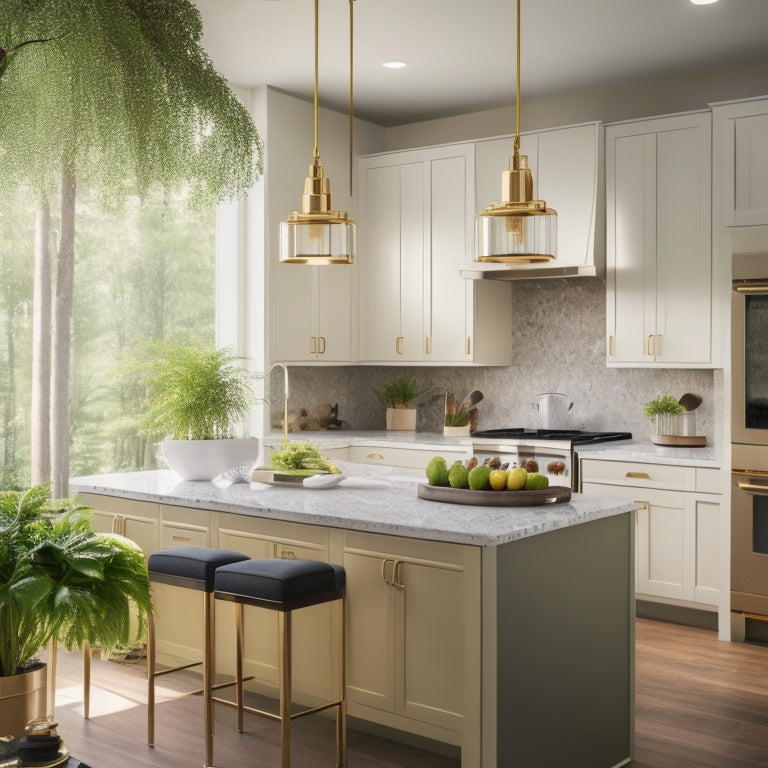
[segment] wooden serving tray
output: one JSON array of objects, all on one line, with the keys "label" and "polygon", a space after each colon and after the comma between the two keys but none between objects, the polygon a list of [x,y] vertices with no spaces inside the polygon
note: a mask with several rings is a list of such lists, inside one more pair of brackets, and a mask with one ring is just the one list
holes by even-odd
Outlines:
[{"label": "wooden serving tray", "polygon": [[687,447],[701,447],[706,446],[706,436],[689,436],[667,435],[652,435],[651,440],[654,444],[661,445]]},{"label": "wooden serving tray", "polygon": [[537,506],[568,502],[571,498],[571,488],[562,486],[551,486],[547,489],[537,490],[504,491],[457,489],[445,486],[432,486],[426,483],[422,483],[417,486],[417,497],[428,500],[459,504],[478,506]]}]

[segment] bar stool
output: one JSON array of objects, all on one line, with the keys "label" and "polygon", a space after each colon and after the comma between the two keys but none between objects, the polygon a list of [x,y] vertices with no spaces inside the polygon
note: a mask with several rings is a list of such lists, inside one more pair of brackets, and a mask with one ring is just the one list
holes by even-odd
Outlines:
[{"label": "bar stool", "polygon": [[154,747],[155,677],[202,665],[203,669],[203,690],[190,691],[189,694],[204,693],[204,724],[206,757],[205,768],[213,766],[213,688],[215,657],[215,635],[213,590],[216,569],[221,566],[247,560],[247,556],[234,551],[204,547],[193,546],[160,550],[149,556],[148,565],[150,581],[203,592],[203,613],[204,635],[202,660],[159,671],[156,670],[156,656],[154,616],[150,615],[148,623],[147,654],[148,698],[148,746]]},{"label": "bar stool", "polygon": [[[314,561],[279,559],[251,559],[222,566],[217,569],[214,584],[214,598],[235,602],[237,730],[243,731],[243,711],[279,721],[281,725],[281,740],[282,768],[291,768],[290,745],[291,723],[293,719],[336,707],[336,728],[337,768],[346,768],[346,715],[345,628],[346,579],[344,567]],[[339,700],[291,714],[292,656],[292,612],[298,609],[336,600],[341,600],[339,626]],[[244,705],[243,686],[244,605],[257,606],[278,611],[279,677],[279,715]]]}]

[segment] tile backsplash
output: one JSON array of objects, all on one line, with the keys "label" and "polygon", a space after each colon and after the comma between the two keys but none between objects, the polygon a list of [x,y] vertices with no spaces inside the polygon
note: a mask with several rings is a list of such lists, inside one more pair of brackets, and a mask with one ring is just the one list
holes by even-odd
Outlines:
[{"label": "tile backsplash", "polygon": [[479,407],[479,428],[537,427],[537,394],[548,392],[561,392],[573,402],[571,427],[588,430],[629,430],[637,439],[648,439],[652,427],[642,414],[645,403],[663,393],[679,397],[688,391],[702,396],[703,402],[696,414],[697,433],[705,435],[713,442],[715,397],[713,370],[641,368],[607,368],[605,362],[605,284],[598,278],[528,280],[512,283],[513,304],[512,317],[499,317],[498,322],[513,324],[513,364],[508,367],[443,366],[439,367],[394,366],[290,366],[290,410],[308,409],[325,402],[339,405],[338,417],[346,428],[358,430],[383,430],[386,412],[374,393],[398,375],[409,377],[423,394],[414,403],[418,408],[417,431],[442,432],[445,391],[451,391],[460,399],[476,388],[485,396]]}]

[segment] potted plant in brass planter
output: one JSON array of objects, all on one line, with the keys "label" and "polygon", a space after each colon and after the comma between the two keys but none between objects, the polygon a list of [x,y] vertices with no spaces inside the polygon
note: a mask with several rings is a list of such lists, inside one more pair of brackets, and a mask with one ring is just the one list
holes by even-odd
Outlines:
[{"label": "potted plant in brass planter", "polygon": [[146,432],[163,441],[164,454],[171,468],[185,480],[211,480],[227,470],[246,464],[252,469],[259,457],[259,439],[240,436],[250,409],[256,400],[252,387],[254,376],[242,366],[241,359],[226,349],[200,348],[157,343],[150,349],[147,359],[137,365],[141,379],[147,390],[148,410],[143,422]]},{"label": "potted plant in brass planter", "polygon": [[400,377],[386,384],[382,391],[377,391],[376,394],[380,402],[387,407],[386,414],[386,430],[403,430],[414,431],[416,427],[417,408],[411,408],[411,404],[419,395],[416,385],[412,381],[404,377]]},{"label": "potted plant in brass planter", "polygon": [[50,501],[48,485],[39,485],[24,491],[0,493],[0,722],[2,735],[23,736],[26,723],[47,715],[45,663],[37,659],[38,650],[58,641],[68,649],[88,643],[108,648],[129,643],[143,635],[151,605],[149,579],[144,555],[135,544],[120,536],[93,532],[89,519],[89,509],[67,501]]}]

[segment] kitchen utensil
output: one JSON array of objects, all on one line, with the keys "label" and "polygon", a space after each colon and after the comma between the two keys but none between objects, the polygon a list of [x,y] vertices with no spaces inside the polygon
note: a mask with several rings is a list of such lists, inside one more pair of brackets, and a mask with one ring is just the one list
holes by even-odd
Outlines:
[{"label": "kitchen utensil", "polygon": [[539,427],[543,429],[566,429],[570,428],[571,418],[570,412],[573,406],[573,402],[570,402],[565,395],[558,393],[543,393],[538,396]]},{"label": "kitchen utensil", "polygon": [[459,410],[462,411],[468,411],[479,403],[483,398],[483,393],[478,390],[474,390],[466,396],[460,405]]},{"label": "kitchen utensil", "polygon": [[679,400],[679,404],[687,411],[693,411],[701,405],[702,401],[702,397],[692,393],[685,393]]},{"label": "kitchen utensil", "polygon": [[447,392],[445,398],[445,414],[455,414],[457,411],[457,403],[455,397],[452,392]]},{"label": "kitchen utensil", "polygon": [[305,488],[316,489],[323,489],[332,488],[339,485],[346,478],[341,474],[318,474],[304,478],[302,484]]}]

